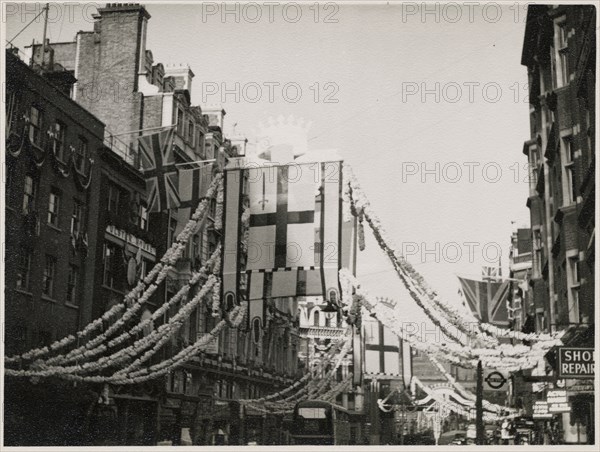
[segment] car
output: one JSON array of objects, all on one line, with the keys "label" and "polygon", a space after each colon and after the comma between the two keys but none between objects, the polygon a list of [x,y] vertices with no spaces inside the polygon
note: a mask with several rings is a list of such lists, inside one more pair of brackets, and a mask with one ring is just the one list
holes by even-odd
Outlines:
[{"label": "car", "polygon": [[457,433],[449,444],[452,445],[464,445],[466,441],[466,439],[465,435],[461,433]]}]

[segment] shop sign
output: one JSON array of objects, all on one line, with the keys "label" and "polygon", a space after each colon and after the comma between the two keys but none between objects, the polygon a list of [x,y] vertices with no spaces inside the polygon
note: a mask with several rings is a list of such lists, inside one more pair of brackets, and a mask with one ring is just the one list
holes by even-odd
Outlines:
[{"label": "shop sign", "polygon": [[132,234],[118,228],[113,225],[108,225],[105,230],[105,232],[111,235],[120,239],[128,244],[141,249],[154,256],[156,255],[156,249],[151,245],[147,243],[143,240],[137,237]]},{"label": "shop sign", "polygon": [[532,414],[533,419],[551,419],[553,415],[549,411],[549,405],[547,401],[536,401],[533,406],[533,416]]},{"label": "shop sign", "polygon": [[570,412],[571,408],[568,401],[567,390],[552,390],[548,392],[547,397],[548,409],[550,413],[559,413]]},{"label": "shop sign", "polygon": [[594,394],[594,380],[569,380],[567,386],[569,392],[585,393],[589,393]]},{"label": "shop sign", "polygon": [[558,347],[558,378],[578,378],[587,379],[594,378],[594,367],[595,363],[594,354],[594,348],[560,347]]},{"label": "shop sign", "polygon": [[484,391],[507,391],[508,374],[497,370],[493,370],[489,371],[484,369]]}]

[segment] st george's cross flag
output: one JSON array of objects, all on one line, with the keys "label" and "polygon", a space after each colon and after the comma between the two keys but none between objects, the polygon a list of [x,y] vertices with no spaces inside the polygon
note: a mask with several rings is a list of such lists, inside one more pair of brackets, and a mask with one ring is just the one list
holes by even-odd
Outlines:
[{"label": "st george's cross flag", "polygon": [[[349,261],[349,252],[342,243],[350,244],[350,239],[342,240],[343,232],[348,232],[348,227],[342,227],[342,184],[341,175],[342,161],[334,162],[273,165],[245,168],[231,167],[225,170],[224,237],[222,276],[223,298],[230,296],[239,302],[241,293],[249,299],[249,322],[254,330],[257,325],[262,326],[266,299],[303,296],[321,296],[338,301],[340,294],[338,274],[344,260]],[[247,242],[247,256],[244,269],[240,265],[240,246],[242,227],[237,220],[242,216],[245,201],[250,212]],[[240,291],[240,272],[246,273],[246,287]],[[247,196],[243,195],[244,181],[247,181]]]},{"label": "st george's cross flag", "polygon": [[189,221],[196,209],[199,203],[205,196],[212,181],[214,166],[211,164],[206,164],[200,167],[189,169],[179,169],[178,191],[180,202],[177,212],[177,219],[176,236],[182,231]]},{"label": "st george's cross flag", "polygon": [[139,137],[138,140],[142,169],[146,183],[146,190],[148,198],[148,212],[158,212],[178,207],[179,203],[178,186],[178,173],[175,161],[173,143],[174,127],[167,130],[156,133]]},{"label": "st george's cross flag", "polygon": [[482,281],[458,277],[462,288],[462,292],[465,299],[474,316],[479,320],[486,323],[490,323],[496,326],[503,327],[508,327],[508,321],[507,300],[510,286],[509,281]]}]

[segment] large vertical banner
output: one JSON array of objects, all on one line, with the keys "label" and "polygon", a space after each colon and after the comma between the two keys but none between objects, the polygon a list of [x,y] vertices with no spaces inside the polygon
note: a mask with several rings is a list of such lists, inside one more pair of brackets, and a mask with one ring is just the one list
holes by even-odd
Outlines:
[{"label": "large vertical banner", "polygon": [[180,203],[177,212],[177,223],[176,236],[182,231],[187,224],[198,206],[199,202],[205,197],[212,180],[213,167],[212,163],[198,168],[185,169],[179,170],[179,193]]},{"label": "large vertical banner", "polygon": [[221,269],[222,284],[221,286],[222,294],[221,298],[226,306],[232,306],[241,303],[240,282],[240,261],[241,221],[243,197],[243,171],[239,169],[233,169],[224,172],[224,176],[223,233],[222,260]]},{"label": "large vertical banner", "polygon": [[238,300],[239,280],[233,275],[242,270],[239,266],[239,244],[241,231],[239,219],[242,214],[242,181],[246,179],[249,210],[248,238],[245,271],[247,277],[247,294],[249,302],[249,322],[254,331],[264,326],[264,308],[266,299],[303,296],[319,296],[339,302],[340,294],[338,275],[344,257],[348,259],[350,253],[342,248],[342,161],[330,162],[256,166],[249,168],[233,168],[225,170],[223,283],[224,296],[230,293]]}]

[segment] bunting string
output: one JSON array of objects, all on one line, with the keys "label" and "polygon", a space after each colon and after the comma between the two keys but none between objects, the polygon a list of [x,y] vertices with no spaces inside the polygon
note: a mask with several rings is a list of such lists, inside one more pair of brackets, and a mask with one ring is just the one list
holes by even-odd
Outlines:
[{"label": "bunting string", "polygon": [[453,341],[442,339],[438,344],[421,340],[413,334],[405,331],[402,327],[402,322],[397,316],[395,310],[388,308],[377,300],[373,301],[366,290],[362,288],[354,276],[346,269],[342,269],[339,274],[343,286],[353,286],[358,294],[364,298],[364,306],[382,323],[402,339],[407,341],[411,346],[428,354],[432,354],[443,360],[465,367],[475,368],[479,359],[487,367],[515,371],[523,369],[529,369],[535,367],[540,358],[551,348],[562,343],[558,340],[539,342],[531,346],[507,344],[501,344],[494,348],[474,348],[462,345]]},{"label": "bunting string", "polygon": [[[455,308],[445,302],[429,287],[424,279],[397,250],[392,241],[382,226],[381,222],[371,207],[350,167],[346,164],[344,176],[348,186],[345,192],[354,207],[352,211],[355,215],[363,215],[370,227],[379,245],[389,258],[395,270],[411,296],[417,304],[425,313],[447,336],[464,345],[469,345],[469,339],[484,346],[491,347],[499,345],[498,337],[505,337],[536,342],[542,342],[555,343],[563,335],[564,331],[548,334],[533,334],[525,335],[516,332],[508,333],[501,333],[497,327],[479,322],[476,324],[477,328],[470,328],[465,325],[463,319],[464,315]],[[444,321],[456,327],[457,333],[447,328]]]}]

